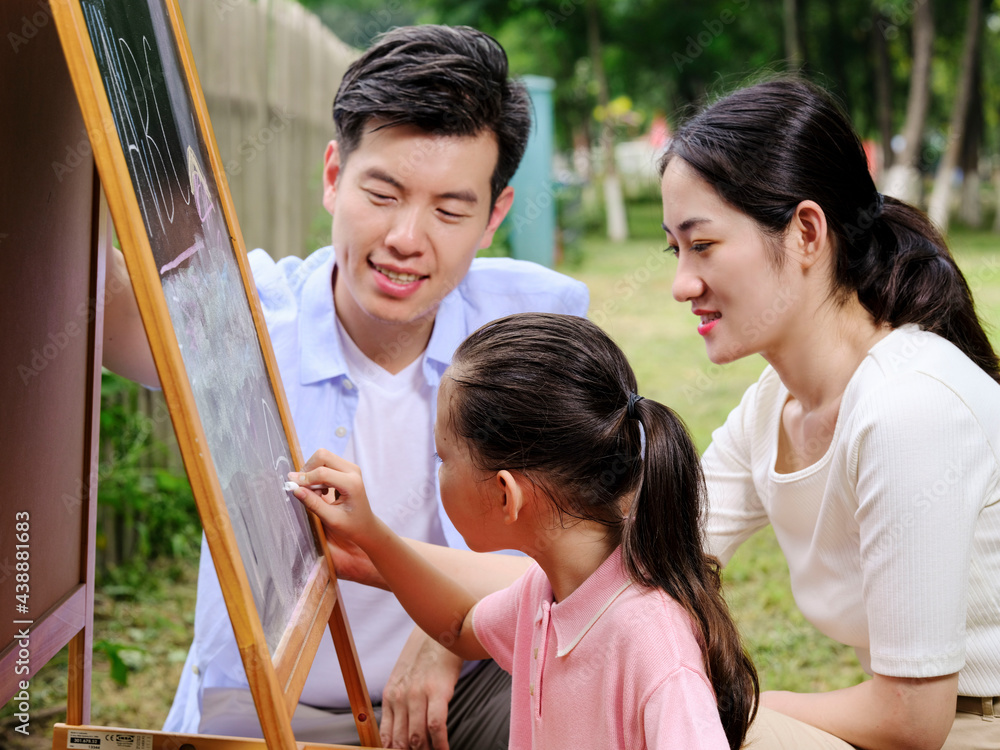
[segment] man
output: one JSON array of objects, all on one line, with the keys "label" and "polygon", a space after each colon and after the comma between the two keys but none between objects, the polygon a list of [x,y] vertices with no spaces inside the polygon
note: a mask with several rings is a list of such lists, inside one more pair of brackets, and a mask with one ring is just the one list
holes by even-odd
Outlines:
[{"label": "man", "polygon": [[[509,313],[537,310],[585,315],[589,298],[584,285],[536,265],[504,259],[473,260],[478,250],[487,247],[514,200],[508,183],[522,157],[530,128],[530,103],[522,86],[508,80],[506,55],[494,39],[472,29],[423,26],[390,31],[347,70],[333,105],[338,137],[325,151],[323,206],[332,214],[332,245],[302,259],[273,260],[261,249],[248,255],[303,454],[325,447],[360,465],[378,514],[433,558],[445,546],[464,546],[439,504],[433,446],[436,388],[457,344],[480,325]],[[382,701],[382,743],[392,747],[478,748],[507,747],[511,681],[493,662],[465,665],[417,630],[390,593],[344,581],[341,588],[372,701]],[[261,736],[208,548],[203,542],[194,638],[166,731]],[[292,723],[298,740],[358,742],[331,639],[322,642]],[[105,365],[143,382],[157,382],[132,298],[119,294],[106,315]],[[512,581],[527,566],[524,558],[465,554],[464,583],[481,596]],[[351,556],[343,554],[337,566],[342,579],[351,579]],[[111,274],[124,277],[121,254],[114,253]]]}]

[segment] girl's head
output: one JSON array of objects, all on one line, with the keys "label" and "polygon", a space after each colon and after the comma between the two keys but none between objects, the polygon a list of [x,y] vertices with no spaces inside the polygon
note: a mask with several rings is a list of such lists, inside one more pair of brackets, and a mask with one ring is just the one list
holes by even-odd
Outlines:
[{"label": "girl's head", "polygon": [[766,250],[766,263],[777,276],[787,262],[785,239],[790,229],[796,227],[804,205],[817,207],[830,246],[829,279],[822,292],[837,304],[856,297],[877,325],[899,326],[910,322],[948,338],[996,379],[999,371],[996,357],[974,313],[970,291],[939,233],[919,210],[877,191],[859,138],[846,115],[824,91],[800,79],[779,79],[744,88],[708,106],[682,127],[670,143],[660,165],[667,202],[667,178],[688,171],[707,184],[720,201],[751,219]]},{"label": "girl's head", "polygon": [[458,438],[476,470],[491,478],[509,472],[526,478],[553,503],[554,532],[581,521],[605,527],[610,544],[622,546],[622,558],[629,575],[638,582],[663,589],[687,609],[702,640],[708,672],[719,700],[724,727],[734,748],[741,742],[755,703],[756,677],[721,598],[717,563],[703,553],[701,525],[704,492],[699,457],[682,422],[668,407],[636,396],[637,380],[624,354],[599,327],[585,319],[572,316],[527,313],[507,317],[482,326],[459,346],[442,388],[437,429]]},{"label": "girl's head", "polygon": [[[481,471],[492,473],[508,470],[525,477],[553,501],[561,521],[573,519],[596,522],[606,527],[612,545],[620,542],[629,500],[639,485],[642,466],[639,421],[627,418],[629,395],[637,389],[635,377],[623,353],[599,327],[580,317],[545,314],[519,314],[495,321],[474,332],[458,349],[442,386],[448,412],[439,411],[439,432],[443,418],[448,420],[447,430],[466,445],[473,463]],[[697,478],[697,456],[692,450],[688,457]]]}]

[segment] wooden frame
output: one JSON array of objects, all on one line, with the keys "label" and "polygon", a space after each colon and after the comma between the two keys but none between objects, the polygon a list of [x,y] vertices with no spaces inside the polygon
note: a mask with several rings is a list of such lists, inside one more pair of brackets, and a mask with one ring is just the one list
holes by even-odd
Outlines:
[{"label": "wooden frame", "polygon": [[[69,645],[67,720],[78,723],[89,720],[93,609],[103,308],[106,251],[111,241],[108,211],[90,152],[78,150],[84,125],[56,34],[37,31],[49,18],[33,0],[12,0],[0,6],[0,27],[24,31],[29,18],[34,33],[16,36],[14,53],[0,69],[0,100],[10,115],[4,119],[4,136],[14,146],[6,151],[0,178],[11,187],[0,206],[0,322],[6,341],[0,356],[0,461],[6,481],[4,511],[0,519],[0,591],[9,613],[0,626],[0,699],[14,699],[27,733],[33,732],[31,677],[65,646]],[[30,475],[40,471],[47,477],[40,483]],[[67,152],[74,153],[72,167],[66,167]]]},{"label": "wooden frame", "polygon": [[[331,558],[318,519],[310,518],[312,563],[308,579],[277,644],[269,646],[237,538],[212,453],[212,446],[200,417],[195,394],[164,291],[165,274],[194,249],[158,269],[150,233],[124,147],[84,13],[84,0],[52,0],[53,14],[111,210],[183,458],[194,493],[268,747],[290,750],[296,746],[289,722],[326,624],[330,625],[361,740],[366,745],[379,747],[378,731],[339,594]],[[302,460],[267,333],[245,257],[245,250],[176,0],[147,0],[142,6],[166,18],[189,99],[187,103],[202,149],[202,158],[188,147],[188,154],[197,161],[198,184],[189,183],[199,215],[220,205],[225,235],[238,267],[293,466],[300,469]],[[139,4],[129,0],[106,0],[106,5],[126,3],[130,14]],[[199,186],[204,191],[202,201],[216,199],[218,203],[198,205]],[[149,86],[160,85],[151,72]]]}]

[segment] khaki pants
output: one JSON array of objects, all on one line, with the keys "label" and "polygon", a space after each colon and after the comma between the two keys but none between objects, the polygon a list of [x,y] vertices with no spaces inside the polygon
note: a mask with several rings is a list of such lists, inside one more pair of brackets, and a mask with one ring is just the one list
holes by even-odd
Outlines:
[{"label": "khaki pants", "polygon": [[[826,732],[762,706],[743,746],[747,750],[854,750],[854,746]],[[957,712],[955,722],[942,750],[1000,750],[1000,716],[986,717],[977,714]]]}]

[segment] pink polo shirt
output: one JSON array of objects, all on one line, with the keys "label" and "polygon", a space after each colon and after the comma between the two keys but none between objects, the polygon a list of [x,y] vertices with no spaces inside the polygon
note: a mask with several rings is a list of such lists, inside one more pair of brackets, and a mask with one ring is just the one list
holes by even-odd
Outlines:
[{"label": "pink polo shirt", "polygon": [[478,603],[473,614],[473,627],[481,643],[501,667],[512,674],[513,685],[510,742],[512,750],[571,748],[613,749],[672,748],[679,750],[729,750],[695,631],[687,612],[664,592],[632,584],[624,574],[619,547],[571,596],[555,604],[551,587],[540,566],[534,565],[508,589],[492,594]]}]

